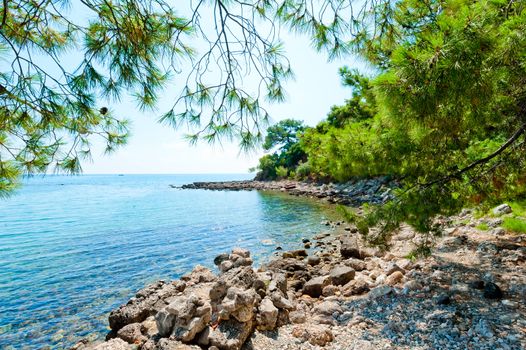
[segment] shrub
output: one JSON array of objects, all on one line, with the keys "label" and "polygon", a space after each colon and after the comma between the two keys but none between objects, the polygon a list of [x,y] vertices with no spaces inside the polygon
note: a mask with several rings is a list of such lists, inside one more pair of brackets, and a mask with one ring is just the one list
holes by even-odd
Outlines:
[{"label": "shrub", "polygon": [[487,231],[489,228],[488,224],[484,222],[482,223],[480,223],[476,228],[479,230],[483,231]]},{"label": "shrub", "polygon": [[286,167],[282,166],[278,166],[277,168],[276,166],[275,172],[278,178],[281,179],[287,178],[288,174],[288,170]]},{"label": "shrub", "polygon": [[311,173],[311,167],[309,163],[307,162],[304,163],[300,162],[296,169],[296,174],[297,178],[302,179],[308,178]]},{"label": "shrub", "polygon": [[518,233],[526,233],[526,220],[522,218],[514,217],[508,217],[504,219],[502,226],[504,228],[507,230],[512,231]]}]

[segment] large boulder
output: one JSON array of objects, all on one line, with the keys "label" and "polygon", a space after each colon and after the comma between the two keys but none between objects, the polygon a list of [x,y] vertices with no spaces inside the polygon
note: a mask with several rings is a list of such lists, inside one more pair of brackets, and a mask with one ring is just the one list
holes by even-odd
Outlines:
[{"label": "large boulder", "polygon": [[139,323],[134,323],[125,326],[117,332],[117,337],[131,344],[141,344],[147,341],[149,339],[141,333],[142,325]]},{"label": "large boulder", "polygon": [[154,315],[167,305],[165,300],[176,295],[184,290],[186,286],[185,282],[175,281],[171,283],[167,283],[163,281],[158,281],[137,292],[135,298],[133,298],[125,305],[121,305],[119,308],[112,311],[109,316],[109,323],[110,327],[113,331],[117,331],[128,324],[143,322],[147,317]]},{"label": "large boulder", "polygon": [[353,268],[346,266],[339,266],[335,268],[330,272],[330,274],[331,280],[334,285],[344,285],[353,279],[355,275],[355,271]]},{"label": "large boulder", "polygon": [[494,208],[492,211],[494,215],[502,215],[507,214],[512,212],[512,208],[509,205],[504,203]]},{"label": "large boulder", "polygon": [[163,337],[173,336],[177,340],[188,342],[194,339],[195,335],[204,329],[211,319],[211,307],[208,301],[194,295],[188,296],[184,295],[177,298],[173,302],[158,313],[155,317],[159,333]]},{"label": "large boulder", "polygon": [[345,237],[341,239],[340,252],[341,256],[344,258],[354,258],[361,259],[363,258],[360,249],[359,243],[357,238],[353,237]]},{"label": "large boulder", "polygon": [[213,327],[211,326],[206,327],[204,331],[200,334],[197,340],[198,344],[206,348],[206,347],[210,348],[214,346],[221,350],[239,350],[252,332],[254,327],[254,322],[251,320],[247,322],[239,322],[234,319],[226,320],[220,322]]},{"label": "large boulder", "polygon": [[218,311],[219,318],[225,320],[233,317],[240,322],[249,322],[254,316],[254,309],[257,299],[257,295],[254,289],[249,289],[243,290],[236,287],[230,287],[224,299],[214,308]]},{"label": "large boulder", "polygon": [[330,277],[328,276],[319,276],[321,277],[317,277],[310,279],[312,280],[307,281],[303,287],[303,293],[316,298],[322,295],[323,288],[328,285],[330,281]]},{"label": "large boulder", "polygon": [[278,318],[278,309],[274,305],[272,301],[268,298],[264,298],[261,302],[258,309],[257,320],[257,328],[260,330],[272,330],[276,327],[276,323]]}]

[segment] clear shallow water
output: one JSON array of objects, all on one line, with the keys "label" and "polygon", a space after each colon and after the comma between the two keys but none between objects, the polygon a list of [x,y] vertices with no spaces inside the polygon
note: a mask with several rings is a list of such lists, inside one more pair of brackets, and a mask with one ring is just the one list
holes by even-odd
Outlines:
[{"label": "clear shallow water", "polygon": [[102,338],[107,331],[107,315],[110,310],[127,301],[137,290],[158,279],[174,279],[187,272],[197,263],[212,267],[213,257],[236,246],[242,246],[252,251],[256,261],[269,257],[277,245],[287,249],[300,247],[302,237],[309,237],[323,229],[319,222],[331,215],[325,206],[315,202],[285,195],[246,191],[235,192],[171,189],[170,184],[179,185],[195,181],[246,179],[249,175],[85,175],[73,177],[59,176],[33,177],[11,198],[0,201],[0,349],[11,349],[67,348],[83,337],[95,334]]}]

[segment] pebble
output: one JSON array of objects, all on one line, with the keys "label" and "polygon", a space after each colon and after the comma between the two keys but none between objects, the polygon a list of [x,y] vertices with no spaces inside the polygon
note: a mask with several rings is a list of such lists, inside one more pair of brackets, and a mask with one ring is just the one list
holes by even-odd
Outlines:
[{"label": "pebble", "polygon": [[492,282],[486,282],[484,288],[484,292],[483,294],[485,298],[492,299],[499,299],[503,297],[503,294],[499,286]]},{"label": "pebble", "polygon": [[448,305],[451,303],[451,299],[449,295],[447,294],[442,294],[438,296],[436,302],[439,305]]}]

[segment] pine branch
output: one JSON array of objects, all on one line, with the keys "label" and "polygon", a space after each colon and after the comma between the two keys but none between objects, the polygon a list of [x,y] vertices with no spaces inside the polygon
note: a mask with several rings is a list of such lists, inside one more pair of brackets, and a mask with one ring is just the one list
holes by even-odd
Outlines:
[{"label": "pine branch", "polygon": [[473,169],[479,165],[484,164],[488,162],[499,155],[512,145],[526,130],[526,123],[524,123],[515,131],[513,135],[494,152],[487,156],[477,160],[465,167],[453,173],[446,176],[424,184],[419,185],[422,188],[427,188],[435,184],[448,182],[453,179],[458,178],[463,174]]}]

